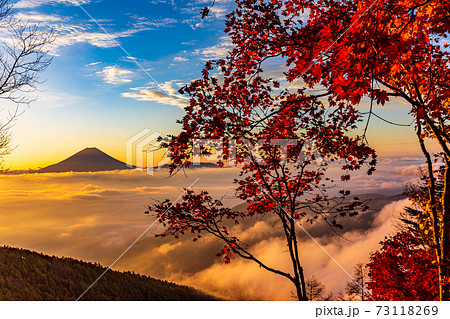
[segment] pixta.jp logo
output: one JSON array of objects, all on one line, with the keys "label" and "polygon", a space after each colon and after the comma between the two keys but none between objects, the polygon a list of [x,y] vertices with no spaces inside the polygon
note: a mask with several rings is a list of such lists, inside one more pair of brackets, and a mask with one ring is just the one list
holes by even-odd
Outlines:
[{"label": "pixta.jp logo", "polygon": [[[136,134],[127,141],[126,146],[126,160],[128,167],[144,171],[153,176],[154,168],[159,168],[166,164],[170,163],[170,158],[167,156],[168,150],[162,148],[163,143],[168,142],[168,137],[161,138],[161,133],[152,131],[147,128]],[[261,155],[260,151],[269,142],[264,140],[258,141],[254,144],[247,140],[229,140],[227,149],[228,151],[226,165],[231,166],[244,165],[250,161],[254,161],[259,164],[265,164],[264,159]],[[222,139],[193,139],[189,148],[192,150],[192,155],[191,162],[193,166],[201,165],[202,161],[216,161],[224,158],[223,153],[224,146]],[[314,141],[307,139],[301,142],[301,151],[292,165],[301,165],[306,162],[318,165],[325,165],[321,155]],[[294,139],[273,139],[269,141],[272,147],[278,147],[280,152],[280,159],[285,165],[288,158],[288,148],[297,146],[298,141]],[[244,147],[247,151],[245,153],[246,159],[236,160],[238,149],[241,154]],[[205,148],[215,152],[215,156],[202,152]]]},{"label": "pixta.jp logo", "polygon": [[153,175],[154,168],[160,167],[168,163],[169,163],[169,158],[164,156],[158,156],[157,151],[161,149],[161,144],[165,141],[158,139],[162,136],[160,132],[152,132],[150,129],[146,128],[128,139],[126,145],[126,162],[128,167],[137,169],[142,171],[146,171],[148,175]]}]

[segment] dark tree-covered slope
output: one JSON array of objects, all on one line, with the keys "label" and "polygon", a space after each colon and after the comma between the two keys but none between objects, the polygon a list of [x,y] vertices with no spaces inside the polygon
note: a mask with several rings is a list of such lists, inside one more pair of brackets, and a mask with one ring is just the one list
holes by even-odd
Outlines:
[{"label": "dark tree-covered slope", "polygon": [[[26,250],[7,247],[0,247],[0,300],[76,300],[101,274],[106,269],[100,265],[80,261],[70,258],[62,258],[52,257]],[[129,272],[120,272],[109,270],[97,283],[92,289],[85,294],[81,300],[217,300],[213,297],[202,293],[190,287],[177,285],[169,282],[154,279]]]}]

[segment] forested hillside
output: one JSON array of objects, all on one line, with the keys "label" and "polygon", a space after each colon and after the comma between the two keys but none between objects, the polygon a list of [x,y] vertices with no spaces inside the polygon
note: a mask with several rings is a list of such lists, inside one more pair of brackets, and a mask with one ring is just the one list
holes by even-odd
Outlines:
[{"label": "forested hillside", "polygon": [[[100,265],[80,261],[70,258],[62,258],[52,257],[26,250],[7,247],[0,247],[0,300],[76,300],[101,274],[106,268]],[[215,298],[202,293],[192,288],[154,279],[129,272],[120,272],[109,270],[97,283],[92,289],[85,294],[81,300],[215,300]]]}]

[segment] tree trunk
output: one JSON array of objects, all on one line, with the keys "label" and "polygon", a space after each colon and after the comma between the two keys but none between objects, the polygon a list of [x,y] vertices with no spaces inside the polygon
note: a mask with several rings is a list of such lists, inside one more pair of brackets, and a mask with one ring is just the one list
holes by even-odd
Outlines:
[{"label": "tree trunk", "polygon": [[306,295],[306,284],[304,276],[303,269],[304,268],[300,267],[299,270],[301,289],[302,293],[303,291],[301,299],[299,296],[299,300],[306,301],[308,301],[308,299]]},{"label": "tree trunk", "polygon": [[306,295],[306,291],[302,289],[302,284],[296,277],[295,285],[296,289],[297,297],[299,301],[308,301],[308,299]]},{"label": "tree trunk", "polygon": [[[298,243],[296,235],[295,227],[296,227],[294,220],[291,218],[290,223],[291,223],[292,235],[292,240],[294,255],[294,261],[297,266],[298,267],[293,267],[297,269],[301,287],[301,292],[303,292],[299,295],[298,296],[299,300],[303,300],[306,301],[308,300],[306,292],[306,281],[304,275],[303,268],[300,263],[300,258],[298,250]],[[295,212],[295,208],[293,208],[292,212]]]},{"label": "tree trunk", "polygon": [[[450,214],[450,162],[448,154],[444,155],[446,166],[444,176],[444,188],[442,196],[440,199],[442,206],[441,216],[440,217],[436,209],[436,199],[434,171],[430,155],[425,146],[424,139],[421,135],[421,125],[419,122],[417,134],[422,151],[426,158],[427,162],[427,168],[429,175],[429,203],[431,211],[431,217],[433,221],[433,225],[434,241],[439,273],[439,297],[441,301],[450,301]],[[447,149],[441,141],[441,146],[444,151]]]},{"label": "tree trunk", "polygon": [[361,270],[361,301],[364,301],[365,300],[364,295],[364,275],[362,267]]},{"label": "tree trunk", "polygon": [[450,286],[448,283],[448,275],[449,277],[448,269],[449,265],[445,265],[448,263],[442,262],[439,266],[439,282],[444,284],[440,284],[439,287],[440,300],[443,301],[449,301],[450,299]]},{"label": "tree trunk", "polygon": [[439,277],[440,301],[450,301],[450,281],[449,283],[450,276],[450,163],[449,158],[445,155],[445,160],[446,166],[444,180],[444,189],[442,199],[442,235],[440,248],[441,252],[441,259],[439,263]]}]

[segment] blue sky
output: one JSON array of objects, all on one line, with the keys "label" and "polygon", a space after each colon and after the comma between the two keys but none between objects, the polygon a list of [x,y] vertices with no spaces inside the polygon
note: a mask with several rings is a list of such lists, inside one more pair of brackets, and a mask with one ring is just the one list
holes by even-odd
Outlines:
[{"label": "blue sky", "polygon": [[117,157],[124,158],[124,147],[126,139],[146,127],[166,134],[176,130],[175,120],[183,116],[183,111],[178,102],[177,91],[181,85],[199,76],[203,64],[206,59],[223,56],[230,44],[223,34],[225,13],[231,11],[234,3],[228,0],[217,1],[207,19],[200,19],[200,9],[211,1],[169,1],[133,0],[129,1],[105,0],[20,0],[15,4],[17,17],[23,20],[41,24],[42,28],[52,27],[60,34],[51,49],[53,63],[40,77],[46,81],[38,88],[42,91],[37,93],[39,99],[17,120],[13,129],[15,151],[6,160],[7,167],[22,168],[41,166],[63,158],[87,146],[96,146]]},{"label": "blue sky", "polygon": [[[211,0],[185,1],[155,0],[132,0],[128,1],[106,0],[19,0],[16,4],[16,14],[19,19],[33,23],[40,23],[43,28],[52,27],[60,34],[51,48],[54,63],[40,76],[45,82],[39,86],[38,99],[18,118],[12,130],[15,150],[6,160],[6,166],[13,169],[35,168],[59,161],[86,147],[95,146],[117,158],[125,160],[125,141],[145,127],[165,134],[176,132],[177,128],[175,121],[183,116],[182,106],[184,102],[177,93],[180,86],[200,76],[203,64],[207,59],[223,57],[232,44],[223,32],[225,15],[233,9],[234,2],[230,0],[217,0],[208,17],[202,21],[199,9],[211,4]],[[374,118],[368,139],[376,146],[395,144],[402,145],[402,153],[418,153],[411,128],[397,128],[387,126]],[[381,115],[387,114],[389,118],[404,123],[410,122],[405,106],[397,104],[379,111]],[[396,149],[386,145],[385,149]]]}]

